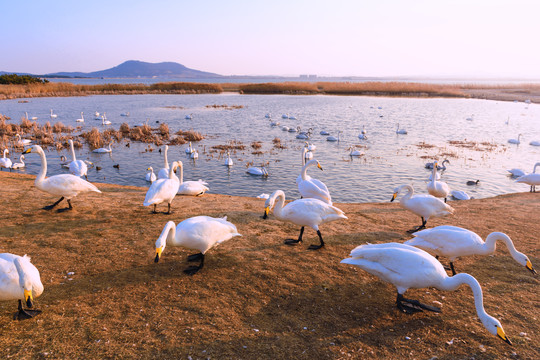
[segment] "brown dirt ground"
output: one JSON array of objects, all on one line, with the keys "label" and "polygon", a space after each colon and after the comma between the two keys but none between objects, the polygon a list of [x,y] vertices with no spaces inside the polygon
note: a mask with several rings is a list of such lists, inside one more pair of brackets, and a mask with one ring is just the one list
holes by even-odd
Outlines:
[{"label": "brown dirt ground", "polygon": [[[45,290],[35,303],[44,313],[22,322],[11,320],[16,308],[16,301],[0,302],[0,347],[3,358],[73,358],[96,359],[110,358],[277,359],[413,358],[424,359],[540,359],[540,327],[538,319],[540,312],[539,280],[510,257],[505,247],[500,244],[496,256],[464,258],[456,262],[457,270],[474,275],[483,287],[486,311],[500,320],[513,343],[512,347],[487,332],[476,315],[471,290],[464,285],[454,292],[443,292],[432,288],[408,290],[407,297],[443,303],[443,313],[401,314],[395,307],[395,288],[357,268],[339,263],[355,246],[368,242],[403,241],[411,237],[405,231],[420,222],[418,218],[395,203],[337,204],[350,218],[321,226],[328,245],[319,251],[307,251],[307,245],[317,242],[315,232],[306,228],[304,243],[296,247],[283,245],[284,238],[298,236],[298,227],[279,221],[272,215],[263,222],[263,199],[206,194],[202,197],[177,197],[173,203],[173,215],[154,214],[142,204],[146,189],[97,183],[103,194],[85,194],[73,199],[74,211],[61,213],[40,209],[57,200],[33,187],[34,176],[0,172],[1,198],[0,252],[30,255],[40,271]],[[473,230],[483,237],[493,231],[506,232],[539,269],[540,264],[538,211],[540,207],[540,193],[519,193],[451,204],[457,209],[453,217],[433,219],[428,225],[452,224]],[[154,264],[154,243],[167,220],[179,221],[201,214],[212,216],[227,216],[244,236],[233,239],[208,252],[204,270],[192,277],[183,274],[189,249],[166,247],[161,262]]]}]

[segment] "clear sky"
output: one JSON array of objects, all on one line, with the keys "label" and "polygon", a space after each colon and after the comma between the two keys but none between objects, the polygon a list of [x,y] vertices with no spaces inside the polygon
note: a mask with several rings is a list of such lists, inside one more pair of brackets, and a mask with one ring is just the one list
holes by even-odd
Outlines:
[{"label": "clear sky", "polygon": [[194,69],[226,75],[284,75],[315,74],[322,76],[349,76],[514,77],[540,79],[540,46],[536,43],[540,30],[540,0],[397,0],[179,0],[0,0],[0,71],[25,72],[40,74],[63,71],[95,71],[107,69],[127,60],[154,62],[173,61]]}]

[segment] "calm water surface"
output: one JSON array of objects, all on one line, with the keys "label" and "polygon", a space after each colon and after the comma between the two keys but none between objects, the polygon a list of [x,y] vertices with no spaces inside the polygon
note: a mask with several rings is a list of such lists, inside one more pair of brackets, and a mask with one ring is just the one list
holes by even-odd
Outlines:
[{"label": "calm water surface", "polygon": [[[529,191],[527,185],[515,183],[507,174],[506,169],[517,167],[531,173],[535,162],[540,161],[540,148],[528,145],[531,140],[540,141],[540,105],[465,99],[422,99],[339,96],[298,96],[221,94],[217,95],[130,95],[27,99],[29,103],[20,103],[16,100],[0,101],[0,113],[11,117],[18,124],[26,111],[30,117],[37,116],[39,123],[60,121],[75,128],[81,111],[85,114],[84,130],[104,127],[93,116],[95,111],[104,112],[117,130],[124,121],[131,126],[142,123],[148,118],[150,126],[157,127],[156,121],[169,124],[171,134],[180,129],[199,131],[207,137],[195,145],[201,157],[194,162],[185,153],[185,145],[170,147],[168,161],[181,160],[184,165],[184,180],[202,179],[208,182],[212,193],[247,196],[255,196],[282,188],[290,199],[299,197],[295,180],[301,169],[301,150],[305,140],[295,139],[296,134],[282,131],[281,126],[312,128],[314,133],[309,141],[317,146],[314,157],[322,163],[324,172],[312,167],[308,173],[326,183],[334,200],[338,202],[368,202],[389,201],[395,187],[402,184],[412,184],[417,192],[427,193],[426,182],[430,172],[424,168],[424,164],[435,159],[448,159],[451,163],[441,177],[454,190],[464,190],[476,199],[505,193]],[[86,147],[76,150],[78,158],[87,159],[102,167],[101,171],[89,170],[89,181],[142,186],[150,186],[145,180],[146,167],[152,166],[156,171],[163,166],[162,153],[143,151],[148,145],[132,143],[129,149],[122,143],[114,144],[112,154],[94,154]],[[210,152],[211,146],[225,144],[230,140],[240,141],[247,146],[246,150],[233,153],[234,166],[230,169],[224,166],[219,152]],[[59,156],[69,152],[50,150],[46,152],[49,165],[48,175],[67,172],[59,166]],[[269,177],[265,179],[247,174],[245,165],[248,161],[257,165],[268,162]],[[29,154],[25,157],[28,164],[25,173],[37,174],[40,165],[38,155]],[[350,158],[348,147],[359,144],[366,155],[359,158]],[[449,141],[490,143],[472,148],[452,145]],[[335,136],[341,131],[340,142],[327,142],[326,136],[318,135],[323,129]],[[263,155],[254,155],[250,144],[254,141],[262,142]],[[206,108],[213,104],[243,105],[241,109]],[[274,149],[272,140],[277,137],[288,147],[283,150]],[[408,135],[396,135],[397,122],[408,131]],[[516,138],[523,133],[520,145],[508,144],[508,138]],[[357,139],[363,126],[367,129],[368,140]],[[280,126],[272,127],[265,113],[270,113]],[[481,179],[479,186],[467,186],[465,181]],[[282,113],[295,116],[296,120],[282,118]],[[59,118],[49,119],[51,107]],[[19,153],[11,154],[12,160],[18,159]],[[192,120],[186,120],[185,115],[192,115]],[[130,117],[120,116],[129,111]],[[112,167],[119,163],[119,170]]]}]

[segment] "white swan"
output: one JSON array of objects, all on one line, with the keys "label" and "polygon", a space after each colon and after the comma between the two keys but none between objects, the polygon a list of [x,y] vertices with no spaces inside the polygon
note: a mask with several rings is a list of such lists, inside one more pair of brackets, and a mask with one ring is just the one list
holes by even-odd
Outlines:
[{"label": "white swan", "polygon": [[268,172],[264,166],[260,166],[262,167],[249,167],[246,172],[252,175],[267,177],[269,176]]},{"label": "white swan", "polygon": [[281,129],[283,131],[289,131],[290,128],[287,126],[282,126]]},{"label": "white swan", "polygon": [[534,140],[530,142],[529,145],[536,146],[540,146],[540,141],[538,141]]},{"label": "white swan", "polygon": [[405,242],[406,244],[417,247],[435,256],[443,256],[449,258],[451,269],[454,275],[456,274],[453,263],[455,259],[462,256],[481,255],[490,255],[495,253],[497,240],[503,241],[514,260],[532,272],[536,273],[529,258],[524,254],[516,250],[512,241],[506,234],[499,232],[493,232],[489,234],[484,242],[480,236],[473,232],[463,228],[452,226],[438,226],[431,229],[425,229],[414,234],[414,238]]},{"label": "white swan", "polygon": [[167,222],[155,244],[156,251],[155,262],[159,261],[166,246],[181,246],[200,251],[198,253],[188,256],[188,261],[200,261],[199,266],[191,266],[183,271],[189,275],[193,275],[203,268],[204,263],[205,253],[214,246],[230,239],[236,236],[240,236],[235,225],[228,221],[226,216],[222,218],[215,218],[207,216],[196,216],[187,219],[181,222],[175,227],[175,223],[171,221]]},{"label": "white swan", "polygon": [[280,190],[276,190],[265,202],[265,212],[263,218],[266,219],[270,210],[274,207],[274,215],[279,219],[285,221],[290,221],[295,224],[301,226],[300,234],[298,239],[289,239],[285,240],[285,244],[292,245],[302,242],[302,238],[305,226],[309,226],[317,232],[320,241],[320,245],[310,245],[308,249],[314,250],[319,249],[325,245],[321,233],[319,229],[319,225],[329,222],[341,219],[347,219],[343,211],[318,199],[298,199],[284,206],[285,200],[285,196],[284,192]]},{"label": "white swan", "polygon": [[88,172],[87,166],[85,162],[81,160],[77,160],[76,157],[74,149],[73,140],[69,140],[71,154],[73,159],[69,164],[69,172],[78,177],[85,176],[86,180],[88,180],[87,175],[87,170]]},{"label": "white swan", "polygon": [[414,192],[414,188],[410,185],[406,184],[407,185],[402,185],[396,188],[392,197],[391,202],[395,200],[397,196],[404,188],[408,191],[400,200],[401,205],[422,218],[422,225],[409,231],[412,232],[425,228],[425,226],[430,217],[435,217],[453,214],[454,210],[453,208],[434,196],[425,194],[418,194],[413,196]]},{"label": "white swan", "polygon": [[519,134],[517,139],[512,139],[514,138],[508,139],[508,143],[515,144],[520,144],[520,139],[522,135],[523,134]]},{"label": "white swan", "polygon": [[173,162],[169,170],[169,177],[166,179],[159,179],[153,182],[147,192],[145,198],[143,205],[146,206],[154,205],[153,208],[153,213],[156,214],[156,208],[157,204],[161,204],[163,202],[167,202],[168,206],[167,214],[171,214],[171,204],[178,191],[180,185],[180,181],[175,174],[176,169],[178,166],[178,162]]},{"label": "white swan", "polygon": [[151,183],[154,183],[152,182],[156,181],[156,176],[153,171],[153,168],[148,166],[147,171],[151,171],[145,174],[145,180]]},{"label": "white swan", "polygon": [[532,173],[521,176],[515,180],[515,182],[527,184],[531,186],[530,191],[531,192],[535,192],[535,189],[536,185],[540,185],[540,173],[536,173],[536,166],[540,166],[540,162],[534,165],[533,171]]},{"label": "white swan", "polygon": [[450,193],[453,198],[457,200],[470,200],[471,198],[465,191],[457,190],[452,190]]},{"label": "white swan", "polygon": [[27,139],[22,139],[20,135],[21,134],[16,134],[17,140],[16,145],[22,147],[27,146],[31,144],[31,140]]},{"label": "white swan", "polygon": [[191,115],[186,115],[185,118],[186,120],[190,120],[194,117]]},{"label": "white swan", "polygon": [[311,144],[307,142],[306,141],[306,146],[309,152],[310,151],[315,151],[316,149],[316,145],[315,145],[311,143]]},{"label": "white swan", "polygon": [[193,153],[194,149],[192,148],[192,144],[193,143],[189,142],[188,146],[185,150],[186,155],[187,154],[189,154]]},{"label": "white swan", "polygon": [[81,113],[81,118],[77,119],[76,118],[76,122],[84,122],[84,115],[82,111]]},{"label": "white swan", "polygon": [[507,170],[511,175],[511,177],[519,177],[525,175],[526,173],[522,170],[518,168],[512,168],[514,169]]},{"label": "white swan", "polygon": [[[308,150],[305,146],[302,150],[302,169],[306,163],[306,159],[305,155]],[[303,182],[302,174],[302,170],[296,179],[296,184],[299,185],[302,180]],[[311,178],[310,176],[306,174],[305,176],[305,180],[310,180]]]},{"label": "white swan", "polygon": [[11,167],[13,169],[20,169],[25,167],[24,159],[25,159],[24,155],[21,155],[20,158],[20,162],[18,163],[13,163]]},{"label": "white swan", "polygon": [[396,130],[396,134],[407,134],[407,131],[404,129],[400,129],[400,126],[398,122]]},{"label": "white swan", "polygon": [[6,157],[6,156],[9,152],[10,151],[6,148],[3,152],[3,156],[4,157],[0,158],[0,169],[2,168],[6,168],[11,169],[12,167],[12,163],[11,159]]},{"label": "white swan", "polygon": [[359,134],[358,137],[360,140],[367,140],[367,135],[365,134]]},{"label": "white swan", "polygon": [[428,193],[433,196],[440,198],[444,198],[444,202],[446,203],[448,195],[449,195],[450,191],[449,187],[446,183],[441,181],[437,181],[436,177],[437,173],[437,168],[438,162],[435,160],[432,172],[432,176],[431,180],[427,185]]},{"label": "white swan", "polygon": [[50,118],[57,118],[58,115],[53,113],[53,109],[50,109]]},{"label": "white swan", "polygon": [[207,187],[208,183],[200,179],[197,181],[183,181],[183,164],[181,161],[177,161],[180,172],[180,177],[179,179],[180,185],[178,193],[182,195],[195,196],[199,196],[203,195],[207,191],[210,189]]},{"label": "white swan", "polygon": [[18,311],[15,317],[19,320],[28,319],[42,312],[38,310],[23,309],[22,302],[23,300],[29,308],[33,307],[33,299],[39,297],[42,293],[44,289],[38,269],[30,262],[30,258],[26,255],[20,256],[8,253],[2,253],[0,256],[0,300],[4,301],[9,300],[18,300]]},{"label": "white swan", "polygon": [[113,143],[109,143],[108,146],[108,148],[103,147],[101,148],[95,149],[91,152],[96,153],[110,153],[112,152],[111,145]]},{"label": "white swan", "polygon": [[225,160],[224,165],[227,166],[233,166],[233,160],[231,159],[229,151],[227,151],[227,158],[225,158]]},{"label": "white swan", "polygon": [[121,113],[120,116],[129,117],[130,115],[130,113],[128,112],[123,112],[125,113]]},{"label": "white swan", "polygon": [[307,177],[307,170],[308,168],[316,165],[320,170],[323,170],[318,160],[314,159],[307,162],[303,167],[301,171],[301,180],[298,184],[298,189],[300,193],[303,198],[312,198],[320,200],[330,205],[332,205],[331,197],[328,189],[326,185],[322,182],[320,180],[309,177]]},{"label": "white swan", "polygon": [[331,134],[327,131],[323,130],[321,132],[320,130],[320,135],[326,136]]},{"label": "white swan", "polygon": [[73,209],[71,202],[71,199],[80,193],[92,191],[94,192],[101,193],[101,191],[94,185],[72,174],[64,174],[56,175],[46,178],[47,166],[47,162],[45,154],[39,145],[33,145],[32,147],[27,149],[23,154],[31,153],[32,152],[39,154],[41,161],[41,168],[35,180],[35,186],[40,190],[56,196],[62,196],[59,200],[52,205],[44,207],[44,209],[49,210],[53,208],[61,202],[65,198],[67,201],[69,206],[69,210]]},{"label": "white swan", "polygon": [[190,154],[190,158],[193,159],[198,159],[199,156],[197,150],[195,150]]},{"label": "white swan", "polygon": [[[446,164],[449,164],[450,166],[450,161],[446,159],[441,163],[436,165],[437,170],[443,170],[443,171],[447,169]],[[425,168],[430,170],[433,169],[434,165],[434,162],[429,162],[425,164]]]},{"label": "white swan", "polygon": [[355,146],[351,146],[349,155],[352,156],[362,156],[366,154],[363,151],[357,150]]},{"label": "white swan", "polygon": [[36,120],[39,118],[35,116],[29,118],[27,112],[25,112],[26,118],[27,120],[31,119],[29,120]]},{"label": "white swan", "polygon": [[158,172],[157,178],[160,179],[165,179],[169,177],[169,172],[168,153],[168,149],[169,149],[168,145],[165,145],[164,150],[164,166]]},{"label": "white swan", "polygon": [[340,135],[341,131],[338,131],[338,136],[336,137],[332,136],[328,136],[326,139],[327,141],[336,142],[340,141]]},{"label": "white swan", "polygon": [[439,308],[425,305],[416,300],[410,300],[403,297],[404,293],[410,288],[417,288],[434,287],[440,290],[451,291],[457,289],[462,283],[467,285],[472,289],[477,314],[485,328],[492,334],[511,344],[498,320],[486,313],[483,304],[483,297],[482,290],[477,280],[469,274],[463,273],[448,277],[442,265],[432,256],[423,250],[407,245],[396,243],[384,243],[380,244],[371,244],[359,246],[352,251],[349,258],[343,259],[341,263],[355,265],[386,282],[393,284],[397,289],[397,307],[402,311],[409,314],[425,309],[431,311],[440,312]]},{"label": "white swan", "polygon": [[[308,150],[308,151],[306,151],[304,155],[305,159],[305,160],[309,160],[313,159],[313,154],[312,152]],[[305,149],[307,150],[307,148]]]},{"label": "white swan", "polygon": [[102,125],[111,125],[112,123],[110,121],[106,120],[105,116],[103,114],[101,117],[102,123]]}]

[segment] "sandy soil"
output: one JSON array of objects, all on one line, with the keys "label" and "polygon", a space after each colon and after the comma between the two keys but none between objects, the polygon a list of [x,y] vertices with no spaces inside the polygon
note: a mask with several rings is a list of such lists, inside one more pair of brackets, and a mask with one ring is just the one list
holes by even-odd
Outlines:
[{"label": "sandy soil", "polygon": [[[72,201],[76,210],[62,213],[40,209],[57,200],[33,187],[34,176],[0,172],[1,198],[0,252],[30,255],[40,271],[45,290],[35,305],[44,312],[31,320],[12,321],[16,301],[0,302],[0,348],[4,358],[73,358],[96,359],[110,358],[239,359],[344,359],[348,358],[409,359],[540,359],[540,306],[539,279],[513,260],[501,244],[495,256],[462,258],[456,262],[456,270],[474,275],[483,287],[486,311],[500,320],[515,346],[510,346],[486,331],[476,315],[471,290],[464,285],[454,292],[443,292],[432,288],[409,290],[407,296],[427,302],[438,301],[443,304],[443,313],[402,314],[395,307],[395,288],[357,268],[339,263],[358,244],[396,241],[401,242],[411,237],[405,232],[420,220],[397,203],[335,204],[347,213],[348,219],[323,225],[321,229],[328,246],[318,251],[306,250],[309,243],[317,243],[316,234],[307,228],[304,243],[295,247],[284,245],[283,239],[298,236],[298,227],[271,217],[262,221],[263,199],[207,194],[202,197],[177,197],[173,203],[173,215],[155,214],[142,205],[146,189],[97,183],[103,194],[83,194]],[[485,238],[492,231],[504,231],[514,240],[517,248],[528,255],[536,268],[540,268],[539,223],[540,194],[524,192],[485,199],[451,203],[456,209],[455,216],[430,220],[429,226],[448,224],[469,228]],[[243,234],[209,251],[203,270],[191,277],[181,271],[187,267],[186,256],[194,252],[188,249],[167,247],[160,262],[154,263],[154,243],[167,220],[178,221],[201,214],[212,216],[227,216]],[[389,201],[393,187],[389,185]]]}]

